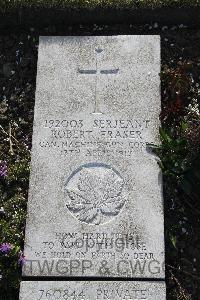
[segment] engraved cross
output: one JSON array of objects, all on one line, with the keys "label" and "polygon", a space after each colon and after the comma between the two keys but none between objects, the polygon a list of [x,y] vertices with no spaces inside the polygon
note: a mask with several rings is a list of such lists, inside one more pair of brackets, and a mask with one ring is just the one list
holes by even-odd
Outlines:
[{"label": "engraved cross", "polygon": [[111,74],[114,75],[118,73],[119,71],[119,69],[103,69],[99,70],[98,65],[99,54],[103,52],[103,49],[97,48],[96,50],[95,48],[96,56],[96,68],[94,69],[82,69],[78,68],[78,73],[88,75],[95,75],[95,89],[94,106],[94,111],[91,113],[94,114],[102,114],[102,113],[99,108],[99,104],[98,89],[98,80],[100,75],[107,75]]}]

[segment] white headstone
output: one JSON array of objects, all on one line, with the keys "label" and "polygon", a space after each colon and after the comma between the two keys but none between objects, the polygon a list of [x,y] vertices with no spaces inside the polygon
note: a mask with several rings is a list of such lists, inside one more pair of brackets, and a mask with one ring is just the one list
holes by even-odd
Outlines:
[{"label": "white headstone", "polygon": [[87,300],[145,300],[162,300],[166,298],[165,291],[165,286],[164,282],[149,282],[115,281],[110,281],[106,282],[102,281],[72,281],[68,282],[62,281],[36,281],[32,282],[22,282],[21,287],[21,291],[19,300]]},{"label": "white headstone", "polygon": [[[155,278],[164,279],[164,248],[163,215],[162,180],[156,158],[147,147],[149,143],[158,144],[160,101],[160,36],[87,36],[77,37],[40,37],[39,49],[33,142],[29,200],[25,247],[26,262],[23,272],[23,276],[87,276],[106,277]],[[151,297],[137,299],[156,299]]]}]

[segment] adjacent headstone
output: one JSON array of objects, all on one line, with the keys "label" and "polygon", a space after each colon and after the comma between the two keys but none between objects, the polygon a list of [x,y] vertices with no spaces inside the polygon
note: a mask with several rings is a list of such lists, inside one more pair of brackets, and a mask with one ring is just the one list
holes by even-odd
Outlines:
[{"label": "adjacent headstone", "polygon": [[[26,263],[23,272],[23,276],[100,277],[157,278],[164,281],[164,247],[162,181],[156,159],[147,145],[159,143],[158,135],[160,106],[160,36],[119,36],[75,37],[41,37],[39,47],[32,159],[25,246]],[[163,287],[163,283],[133,283],[126,284],[152,290],[146,297],[132,299],[165,299],[163,290],[155,297],[156,284]],[[96,291],[96,284],[87,299],[115,299],[111,298],[94,298]],[[30,287],[36,283],[23,283],[23,287]],[[48,288],[52,283],[38,283]],[[56,282],[55,288],[65,284]],[[94,285],[87,282],[87,288]]]},{"label": "adjacent headstone", "polygon": [[110,281],[106,282],[98,281],[76,281],[70,282],[56,281],[36,281],[32,282],[23,282],[21,286],[21,291],[20,300],[67,300],[134,300],[162,300],[166,298],[165,289],[165,284],[162,282],[149,282],[117,281]]}]

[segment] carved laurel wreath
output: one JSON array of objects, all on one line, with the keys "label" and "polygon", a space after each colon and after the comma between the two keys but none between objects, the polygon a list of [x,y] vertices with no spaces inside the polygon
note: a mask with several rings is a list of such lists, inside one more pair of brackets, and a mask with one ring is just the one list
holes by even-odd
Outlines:
[{"label": "carved laurel wreath", "polygon": [[99,225],[108,222],[112,218],[117,215],[118,215],[125,202],[125,198],[122,192],[124,186],[124,182],[120,175],[110,167],[100,166],[89,166],[87,167],[83,167],[72,176],[68,181],[66,185],[66,191],[68,195],[67,207],[72,214],[79,220],[86,223],[91,224]]}]

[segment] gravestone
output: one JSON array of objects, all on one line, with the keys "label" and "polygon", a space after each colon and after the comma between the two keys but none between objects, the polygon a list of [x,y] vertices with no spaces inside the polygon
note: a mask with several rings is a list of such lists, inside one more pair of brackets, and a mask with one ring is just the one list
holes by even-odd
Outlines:
[{"label": "gravestone", "polygon": [[26,281],[21,283],[21,299],[26,300],[43,300],[50,299],[55,300],[59,299],[63,300],[67,299],[68,300],[117,300],[157,300],[164,299],[165,296],[164,285],[162,282],[146,282],[124,281],[72,281],[67,284],[63,281],[36,281],[28,282]]},{"label": "gravestone", "polygon": [[[28,291],[32,293],[32,299],[165,299],[164,246],[163,217],[162,179],[156,158],[147,145],[159,143],[160,83],[159,75],[160,69],[160,36],[119,36],[77,37],[41,37],[39,47],[31,171],[25,245],[26,262],[23,269],[23,277],[30,278],[45,277],[46,281],[22,282],[20,300],[28,299]],[[104,279],[104,281],[87,282],[59,281],[61,277],[70,279],[77,278]],[[131,279],[136,281],[106,281],[106,278],[119,280],[123,278]],[[114,294],[118,286],[123,294]],[[80,296],[74,294],[76,290],[77,285]],[[47,281],[55,277],[57,281]],[[86,296],[81,296],[82,289]]]}]

